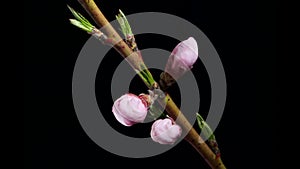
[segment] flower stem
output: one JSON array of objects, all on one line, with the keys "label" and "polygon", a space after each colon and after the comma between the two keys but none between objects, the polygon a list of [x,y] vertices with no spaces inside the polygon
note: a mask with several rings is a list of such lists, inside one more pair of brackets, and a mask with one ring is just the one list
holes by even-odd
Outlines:
[{"label": "flower stem", "polygon": [[[158,99],[159,103],[166,106],[166,110],[169,116],[176,120],[181,127],[188,133],[184,139],[189,142],[201,155],[204,158],[211,168],[218,169],[224,169],[226,168],[222,161],[220,157],[217,157],[199,135],[176,105],[171,98],[168,94],[162,99]],[[133,55],[140,55],[139,53],[135,52],[122,40],[120,36],[110,24],[97,6],[93,0],[78,0],[81,4],[94,20],[98,26],[103,27],[103,32],[110,38],[116,39],[117,43],[113,47],[125,58],[126,58],[130,65],[135,69],[140,70],[141,65],[140,60],[136,60],[137,57],[129,58]],[[150,88],[154,87],[151,84],[151,86],[147,85]],[[151,75],[150,71],[145,72]],[[153,84],[157,84],[154,80]],[[144,67],[148,70],[146,66]]]}]

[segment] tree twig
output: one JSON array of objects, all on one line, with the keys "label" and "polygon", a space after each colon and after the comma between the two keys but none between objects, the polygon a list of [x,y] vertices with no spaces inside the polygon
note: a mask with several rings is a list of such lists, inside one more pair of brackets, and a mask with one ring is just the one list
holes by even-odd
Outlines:
[{"label": "tree twig", "polygon": [[[166,94],[166,96],[162,99],[158,99],[160,104],[165,106],[167,112],[169,116],[173,118],[181,126],[184,131],[189,132],[184,139],[189,142],[201,155],[204,158],[211,168],[218,169],[224,169],[226,168],[221,159],[221,158],[216,156],[209,147],[203,140],[176,105],[170,96],[170,95]],[[133,57],[128,59],[129,56],[135,55],[139,55],[138,53],[133,51],[121,38],[120,36],[111,25],[102,13],[93,0],[78,0],[84,8],[90,15],[92,17],[99,27],[103,27],[103,32],[110,38],[116,39],[117,43],[113,47],[125,58],[126,58],[130,65],[135,69],[140,67],[141,61],[134,59],[138,57]],[[156,84],[156,88],[160,88],[156,82],[147,87],[152,88]],[[143,66],[147,67],[143,63]]]}]

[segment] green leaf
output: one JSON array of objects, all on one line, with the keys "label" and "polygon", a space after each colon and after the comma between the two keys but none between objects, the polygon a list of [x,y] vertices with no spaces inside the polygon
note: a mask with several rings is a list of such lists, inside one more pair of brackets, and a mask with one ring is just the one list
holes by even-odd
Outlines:
[{"label": "green leaf", "polygon": [[150,84],[145,76],[145,74],[143,74],[143,72],[136,69],[135,70],[136,72],[144,82],[147,86],[150,86]]},{"label": "green leaf", "polygon": [[201,130],[206,138],[210,140],[215,140],[215,136],[214,136],[213,132],[210,127],[205,121],[199,113],[196,113],[196,114],[198,125]]},{"label": "green leaf", "polygon": [[119,9],[119,11],[121,15],[124,20],[127,30],[128,31],[127,34],[131,34],[132,36],[132,32],[131,27],[124,13]]},{"label": "green leaf", "polygon": [[149,82],[150,86],[152,86],[155,82],[155,81],[151,73],[148,69],[143,63],[142,65],[141,63],[140,68],[148,82]]},{"label": "green leaf", "polygon": [[[70,19],[71,23],[76,26],[88,32],[89,33],[91,33],[95,27],[82,15],[74,10],[74,9],[69,6],[67,6],[75,18],[75,19]],[[76,18],[78,20],[75,20]]]},{"label": "green leaf", "polygon": [[71,23],[72,24],[77,27],[80,28],[85,31],[89,32],[90,30],[83,25],[82,23],[77,20],[73,19],[69,19]]},{"label": "green leaf", "polygon": [[128,36],[132,36],[133,35],[132,32],[130,25],[124,13],[120,10],[119,9],[119,13],[120,14],[116,15],[116,18],[118,22],[120,25],[122,32],[125,37],[125,40]]},{"label": "green leaf", "polygon": [[118,14],[117,16],[116,14],[116,18],[121,28],[121,30],[125,38],[126,38],[127,33],[125,27],[124,21],[122,17]]},{"label": "green leaf", "polygon": [[80,17],[82,22],[86,24],[86,25],[90,27],[94,27],[88,20],[79,13],[77,13]]}]

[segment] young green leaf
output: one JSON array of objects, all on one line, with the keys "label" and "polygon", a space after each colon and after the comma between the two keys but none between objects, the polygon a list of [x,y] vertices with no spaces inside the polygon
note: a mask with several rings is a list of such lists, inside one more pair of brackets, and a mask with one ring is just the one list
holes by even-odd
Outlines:
[{"label": "young green leaf", "polygon": [[88,31],[86,32],[91,33],[95,27],[82,15],[74,10],[74,9],[69,6],[68,7],[69,9],[75,18],[76,19],[70,19],[70,22],[77,27],[81,28],[83,30]]}]

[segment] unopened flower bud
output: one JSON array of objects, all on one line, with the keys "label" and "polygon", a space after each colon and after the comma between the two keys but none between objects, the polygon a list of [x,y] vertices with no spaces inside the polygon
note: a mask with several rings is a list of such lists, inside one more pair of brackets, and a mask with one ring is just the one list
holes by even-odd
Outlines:
[{"label": "unopened flower bud", "polygon": [[181,127],[173,122],[174,121],[169,118],[165,118],[167,119],[160,119],[155,121],[152,126],[151,131],[151,138],[154,139],[152,140],[161,144],[172,144],[176,142],[177,140],[181,135],[182,131]]},{"label": "unopened flower bud", "polygon": [[139,97],[133,94],[129,93],[122,96],[115,101],[113,107],[112,106],[112,111],[116,119],[122,124],[126,126],[131,126],[134,124],[143,122],[146,117],[148,109],[148,106],[146,102],[144,101]]}]

